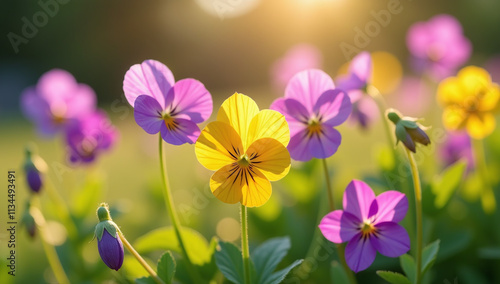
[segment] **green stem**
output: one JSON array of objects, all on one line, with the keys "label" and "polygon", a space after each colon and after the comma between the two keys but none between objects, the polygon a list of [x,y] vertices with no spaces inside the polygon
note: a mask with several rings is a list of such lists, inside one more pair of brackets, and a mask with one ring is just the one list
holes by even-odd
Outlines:
[{"label": "green stem", "polygon": [[[342,244],[338,244],[334,247],[336,247],[338,257],[341,264],[351,284],[356,284],[357,282],[355,277],[353,273],[349,267],[348,266],[345,260],[344,249],[345,249],[343,245]],[[328,194],[329,203],[330,207],[330,211],[334,211],[335,210],[335,206],[333,194],[333,188],[332,188],[327,164],[326,159],[322,159],[325,177],[326,185],[326,190]]]},{"label": "green stem", "polygon": [[483,209],[488,215],[494,212],[496,207],[496,202],[489,178],[487,166],[485,156],[485,151],[482,139],[480,140],[472,139],[472,144],[474,151],[476,164],[476,168],[481,178],[482,182],[482,191],[480,196]]},{"label": "green stem", "polygon": [[245,284],[249,284],[251,283],[250,274],[250,258],[248,242],[248,230],[247,211],[247,207],[243,205],[241,205],[240,209],[241,215],[240,213],[241,221],[241,227],[242,255],[244,266],[244,282]]},{"label": "green stem", "polygon": [[159,278],[157,274],[148,264],[141,256],[133,247],[124,236],[121,232],[119,232],[119,236],[123,244],[127,249],[136,259],[144,268],[151,276],[156,283],[161,284],[165,284],[165,282],[160,278]]},{"label": "green stem", "polygon": [[[44,251],[48,260],[50,266],[58,283],[65,284],[69,284],[70,282],[63,268],[54,246],[47,242],[46,237],[47,232],[45,231],[46,227],[46,223],[45,219],[41,210],[41,205],[37,197],[33,197],[33,201],[30,210],[33,217],[40,233],[40,237]],[[33,203],[37,204],[33,207]]]},{"label": "green stem", "polygon": [[384,129],[389,147],[391,149],[392,157],[393,164],[395,165],[397,155],[396,152],[394,145],[395,145],[390,129],[389,125],[388,120],[386,117],[386,113],[387,107],[385,102],[379,90],[373,86],[369,86],[367,89],[367,93],[371,96],[377,105],[379,112],[381,120],[383,123]]},{"label": "green stem", "polygon": [[420,284],[422,276],[421,274],[422,256],[423,235],[422,214],[422,198],[421,187],[418,169],[414,158],[412,154],[409,150],[405,148],[407,153],[411,168],[414,187],[415,197],[416,219],[416,238],[417,242],[416,255],[416,284]]},{"label": "green stem", "polygon": [[167,174],[163,159],[163,140],[160,134],[159,136],[159,155],[161,174],[164,187],[164,196],[166,207],[168,211],[181,251],[184,258],[186,262],[186,267],[194,283],[203,283],[197,271],[191,261],[188,254],[182,238],[181,231],[181,227],[174,206]]}]

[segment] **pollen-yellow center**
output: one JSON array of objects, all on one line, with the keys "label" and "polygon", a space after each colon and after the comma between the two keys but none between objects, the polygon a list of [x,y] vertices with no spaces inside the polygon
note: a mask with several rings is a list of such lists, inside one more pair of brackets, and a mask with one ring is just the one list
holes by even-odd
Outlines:
[{"label": "pollen-yellow center", "polygon": [[316,134],[320,134],[322,130],[322,126],[320,121],[317,119],[311,119],[308,123],[308,132],[309,136],[312,136]]},{"label": "pollen-yellow center", "polygon": [[177,121],[172,117],[168,114],[164,114],[162,117],[166,126],[168,130],[172,131],[177,129],[178,125]]},{"label": "pollen-yellow center", "polygon": [[238,160],[238,164],[242,167],[248,167],[250,164],[250,159],[247,154],[243,154],[243,156],[242,154]]},{"label": "pollen-yellow center", "polygon": [[361,230],[363,237],[367,237],[372,234],[376,232],[376,228],[370,223],[372,222],[366,221],[362,224],[361,229]]}]

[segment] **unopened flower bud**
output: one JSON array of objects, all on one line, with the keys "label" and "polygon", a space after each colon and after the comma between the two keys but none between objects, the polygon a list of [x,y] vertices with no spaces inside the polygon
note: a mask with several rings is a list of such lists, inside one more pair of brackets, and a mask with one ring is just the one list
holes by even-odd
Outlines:
[{"label": "unopened flower bud", "polygon": [[43,174],[46,170],[47,166],[45,162],[42,158],[35,154],[34,154],[31,146],[28,146],[25,151],[26,155],[24,166],[24,170],[25,172],[28,185],[32,192],[37,193],[40,191],[43,186]]},{"label": "unopened flower bud", "polygon": [[26,229],[29,235],[32,239],[35,237],[36,233],[36,225],[35,220],[30,211],[30,203],[28,200],[26,207],[26,208],[21,219],[21,223]]},{"label": "unopened flower bud", "polygon": [[394,123],[396,127],[395,131],[397,140],[397,142],[402,141],[406,148],[415,153],[416,153],[416,143],[419,143],[423,145],[427,145],[430,144],[430,140],[428,136],[423,129],[424,127],[418,124],[415,119],[406,117],[401,118],[399,114],[394,110],[390,110],[387,115],[390,120]]},{"label": "unopened flower bud", "polygon": [[98,250],[102,260],[108,267],[115,270],[119,270],[123,264],[124,256],[124,251],[122,242],[119,236],[120,231],[118,227],[112,220],[110,216],[107,204],[101,203],[97,210],[97,214],[100,222],[96,225],[95,232],[95,236],[98,240]]}]

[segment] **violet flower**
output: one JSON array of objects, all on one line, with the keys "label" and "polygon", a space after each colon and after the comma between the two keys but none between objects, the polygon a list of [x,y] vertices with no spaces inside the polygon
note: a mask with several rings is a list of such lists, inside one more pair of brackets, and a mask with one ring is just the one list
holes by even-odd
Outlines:
[{"label": "violet flower", "polygon": [[333,81],[327,74],[320,70],[316,69],[310,69],[298,73],[291,79],[286,88],[284,98],[279,98],[272,103],[271,109],[281,112],[285,117],[289,125],[291,138],[288,149],[292,158],[299,161],[307,161],[313,158],[323,159],[332,156],[337,150],[341,142],[341,135],[334,127],[340,125],[347,119],[351,112],[352,107],[349,98],[345,92],[335,88]]},{"label": "violet flower", "polygon": [[108,267],[114,270],[118,271],[121,267],[123,263],[124,257],[124,252],[123,245],[121,240],[118,236],[118,232],[113,236],[104,228],[102,236],[98,241],[98,250],[102,260]]},{"label": "violet flower", "polygon": [[348,242],[345,251],[345,258],[348,265],[355,273],[366,269],[373,263],[377,251],[383,255],[390,257],[398,257],[410,250],[410,241],[409,236],[405,229],[397,223],[405,217],[408,207],[408,200],[404,194],[396,191],[387,191],[376,197],[371,188],[364,182],[354,179],[347,187],[344,193],[343,200],[344,210],[336,210],[328,214],[321,220],[319,227],[325,238],[334,243]]},{"label": "violet flower", "polygon": [[147,60],[140,64],[133,65],[124,76],[123,89],[128,102],[134,107],[134,116],[137,124],[149,134],[161,133],[163,140],[174,145],[180,145],[186,143],[193,144],[201,133],[197,124],[205,121],[212,114],[212,97],[201,82],[193,79],[185,79],[175,82],[172,72],[163,64],[154,60]]},{"label": "violet flower", "polygon": [[462,28],[458,20],[449,15],[443,14],[433,17],[428,22],[418,22],[412,25],[408,31],[406,40],[408,48],[412,56],[412,66],[418,72],[428,72],[433,77],[439,80],[451,75],[470,58],[472,47],[470,42],[463,34]]},{"label": "violet flower", "polygon": [[21,108],[25,116],[29,118],[36,126],[39,133],[45,136],[53,136],[59,131],[63,130],[72,121],[94,111],[96,106],[96,96],[93,90],[87,85],[77,83],[75,79],[69,72],[58,69],[54,69],[42,75],[35,87],[30,87],[23,91],[21,99]]},{"label": "violet flower", "polygon": [[349,119],[352,123],[358,123],[362,129],[367,129],[378,117],[378,108],[376,102],[371,97],[366,94],[367,87],[369,86],[373,71],[371,55],[367,52],[362,52],[353,58],[349,66],[349,74],[341,76],[336,79],[338,88],[347,92],[352,103],[352,107],[353,109]]},{"label": "violet flower", "polygon": [[99,154],[108,150],[115,144],[118,134],[114,127],[109,120],[105,113],[101,111],[96,111],[76,121],[68,127],[66,134],[66,140],[68,147],[69,157],[69,161],[73,163],[89,163],[94,161]]},{"label": "violet flower", "polygon": [[316,46],[309,44],[303,43],[295,45],[288,49],[285,55],[275,61],[271,67],[270,74],[271,72],[271,81],[274,88],[280,92],[284,90],[287,84],[292,77],[299,72],[309,69],[320,69],[322,66],[323,57],[320,50]]},{"label": "violet flower", "polygon": [[471,140],[467,133],[463,132],[458,133],[449,133],[445,141],[440,150],[440,156],[446,167],[453,164],[459,160],[463,158],[467,161],[467,171],[471,171],[474,167],[475,163],[471,144]]}]

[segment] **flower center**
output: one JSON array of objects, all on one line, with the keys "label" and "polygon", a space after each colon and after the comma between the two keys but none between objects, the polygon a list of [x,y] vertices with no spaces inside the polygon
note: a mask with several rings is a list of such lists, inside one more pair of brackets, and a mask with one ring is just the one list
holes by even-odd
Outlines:
[{"label": "flower center", "polygon": [[240,156],[237,163],[242,167],[248,167],[250,164],[250,159],[247,154],[244,154]]},{"label": "flower center", "polygon": [[66,119],[65,116],[66,112],[66,108],[65,105],[61,104],[55,104],[49,107],[52,115],[52,119],[53,123],[57,125],[62,124],[64,123]]},{"label": "flower center", "polygon": [[310,137],[314,135],[319,135],[322,131],[322,125],[320,119],[316,118],[315,118],[308,120],[308,136]]},{"label": "flower center", "polygon": [[363,238],[366,238],[373,234],[375,234],[377,231],[373,224],[370,221],[366,220],[360,227],[360,228],[362,235]]},{"label": "flower center", "polygon": [[168,113],[166,113],[162,115],[162,119],[163,119],[166,126],[169,131],[173,131],[177,129],[178,127],[178,122]]}]

